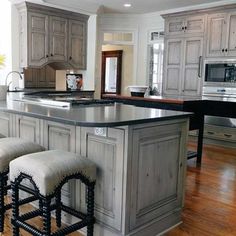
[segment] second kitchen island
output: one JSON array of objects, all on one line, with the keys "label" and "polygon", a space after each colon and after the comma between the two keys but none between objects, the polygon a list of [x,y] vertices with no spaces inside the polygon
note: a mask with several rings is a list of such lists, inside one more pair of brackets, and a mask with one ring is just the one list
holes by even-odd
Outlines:
[{"label": "second kitchen island", "polygon": [[[39,143],[47,149],[59,149],[78,153],[94,161],[98,167],[95,197],[95,214],[97,221],[95,228],[95,236],[155,236],[181,223],[181,213],[183,205],[186,164],[186,146],[187,142],[189,113],[138,107],[116,103],[107,105],[87,106],[77,106],[69,108],[57,108],[10,100],[0,103],[0,132],[8,136],[20,137]],[[85,191],[79,182],[72,181],[63,188],[63,201],[82,211],[85,206],[84,197]],[[65,215],[64,219],[69,222],[74,220]]]}]

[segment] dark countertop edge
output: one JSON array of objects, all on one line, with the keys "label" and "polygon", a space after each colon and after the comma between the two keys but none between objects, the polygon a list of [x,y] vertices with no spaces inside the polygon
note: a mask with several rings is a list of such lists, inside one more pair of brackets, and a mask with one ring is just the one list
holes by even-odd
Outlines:
[{"label": "dark countertop edge", "polygon": [[6,108],[0,108],[0,111],[2,111],[15,114],[24,115],[30,117],[47,120],[70,125],[86,127],[114,127],[130,125],[143,124],[155,122],[160,121],[171,120],[176,119],[189,118],[192,114],[191,112],[177,115],[173,115],[169,116],[154,118],[140,119],[128,121],[108,122],[102,122],[104,123],[98,122],[99,123],[92,122],[80,121],[80,122],[72,120],[70,120],[58,117],[50,117],[38,114],[13,110]]},{"label": "dark countertop edge", "polygon": [[[156,98],[154,97],[143,97],[131,96],[115,95],[107,94],[103,94],[102,97],[103,98],[115,99],[120,100],[128,100],[144,102],[151,102],[156,103],[154,102],[167,103],[179,105],[183,105],[184,102],[189,101],[179,98],[169,98],[158,96]],[[194,98],[193,100],[189,100],[191,101],[195,101]]]}]

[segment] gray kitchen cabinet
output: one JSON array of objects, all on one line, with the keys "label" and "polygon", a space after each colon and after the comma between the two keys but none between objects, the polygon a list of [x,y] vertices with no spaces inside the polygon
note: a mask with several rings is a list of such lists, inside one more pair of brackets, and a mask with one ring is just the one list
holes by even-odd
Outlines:
[{"label": "gray kitchen cabinet", "polygon": [[48,60],[51,61],[67,61],[67,51],[68,31],[68,20],[62,17],[50,16],[50,21],[49,28],[50,26],[49,35],[50,33],[49,39],[50,39],[49,43],[49,47]]},{"label": "gray kitchen cabinet", "polygon": [[39,88],[37,87],[46,88],[55,88],[56,74],[55,69],[48,65],[45,66],[41,68],[24,68],[24,78],[25,88]]},{"label": "gray kitchen cabinet", "polygon": [[221,13],[209,14],[208,19],[208,24],[207,45],[207,57],[231,57],[236,56],[236,12],[232,12],[228,13]]},{"label": "gray kitchen cabinet", "polygon": [[201,94],[202,70],[203,43],[203,37],[187,37],[185,38],[180,38],[174,39],[170,38],[165,41],[165,50],[164,73],[164,79],[163,83],[164,85],[163,89],[164,94],[183,95],[189,95],[196,96]]},{"label": "gray kitchen cabinet", "polygon": [[166,18],[165,21],[165,34],[168,36],[176,35],[191,34],[198,33],[196,34],[202,33],[204,32],[205,26],[205,15],[196,15],[194,16],[186,16],[174,17]]},{"label": "gray kitchen cabinet", "polygon": [[11,132],[10,130],[11,124],[10,126],[11,118],[12,115],[8,113],[2,112],[0,112],[0,138],[5,137],[10,137],[11,135],[10,136]]},{"label": "gray kitchen cabinet", "polygon": [[71,65],[75,68],[80,69],[85,69],[86,67],[86,50],[87,44],[85,35],[87,35],[87,28],[85,22],[83,22],[75,20],[69,20],[69,39],[68,56],[68,60],[70,64]]},{"label": "gray kitchen cabinet", "polygon": [[40,120],[35,118],[28,117],[20,115],[15,115],[15,136],[33,142],[40,144],[42,144],[41,141],[41,132],[40,128],[41,128]]},{"label": "gray kitchen cabinet", "polygon": [[[76,145],[75,144],[75,130],[76,130],[75,126],[58,123],[44,120],[43,123],[43,143],[45,148],[49,150],[53,150],[55,149],[62,150],[70,152],[75,152]],[[63,186],[62,191],[62,201],[65,205],[74,206],[75,204],[75,180],[72,180]],[[69,214],[63,213],[63,219],[67,222],[71,221],[71,217],[67,215]]]},{"label": "gray kitchen cabinet", "polygon": [[55,63],[59,63],[69,69],[70,67],[80,69],[86,69],[86,58],[87,24],[88,16],[81,14],[58,9],[44,6],[27,2],[25,2],[17,5],[20,17],[20,65],[22,68],[29,67],[37,68],[45,65],[51,63],[58,67]]},{"label": "gray kitchen cabinet", "polygon": [[[182,149],[181,145],[187,141],[183,138],[186,132],[184,124],[180,125],[180,123],[166,123],[164,126],[134,127],[132,135],[132,154],[130,163],[131,183],[130,181],[131,190],[130,188],[131,196],[130,224],[129,227],[133,230],[155,219],[156,218],[163,219],[167,213],[182,207],[184,197],[183,192],[183,181],[185,177],[185,172],[184,168],[186,160],[186,150]],[[152,235],[151,231],[149,235]]]},{"label": "gray kitchen cabinet", "polygon": [[[28,17],[28,25],[26,26],[28,31],[28,49],[22,47],[22,51],[27,50],[26,54],[28,58],[29,65],[37,67],[42,66],[40,65],[46,64],[47,60],[48,60],[46,55],[48,54],[48,15],[39,13],[29,12]],[[19,44],[23,47],[25,46],[22,40],[21,38],[21,44]],[[27,58],[23,59],[20,60],[23,64]],[[26,29],[22,28],[23,32],[20,33],[23,34]]]},{"label": "gray kitchen cabinet", "polygon": [[[122,217],[122,198],[123,194],[122,183],[123,179],[124,151],[124,137],[125,132],[121,129],[109,128],[91,128],[81,127],[81,155],[87,157],[93,161],[97,166],[98,170],[96,183],[95,198],[95,214],[97,221],[110,227],[116,230],[121,231]],[[85,203],[82,203],[81,206],[85,208]],[[83,196],[81,199],[85,199]]]}]

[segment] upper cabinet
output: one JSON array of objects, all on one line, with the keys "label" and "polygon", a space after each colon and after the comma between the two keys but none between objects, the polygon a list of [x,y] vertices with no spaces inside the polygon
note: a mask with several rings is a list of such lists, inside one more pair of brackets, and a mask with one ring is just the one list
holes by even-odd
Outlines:
[{"label": "upper cabinet", "polygon": [[210,14],[208,16],[208,24],[207,45],[207,57],[227,57],[236,56],[236,10],[235,12]]},{"label": "upper cabinet", "polygon": [[57,63],[66,64],[68,68],[82,69],[86,69],[87,26],[88,16],[77,13],[62,10],[25,2],[19,5],[18,6],[20,17],[20,67],[40,67],[50,63]]},{"label": "upper cabinet", "polygon": [[204,32],[205,24],[205,15],[198,15],[196,16],[190,16],[178,17],[174,17],[166,18],[165,23],[165,34],[169,36],[174,35],[192,34],[197,33],[202,33]]}]

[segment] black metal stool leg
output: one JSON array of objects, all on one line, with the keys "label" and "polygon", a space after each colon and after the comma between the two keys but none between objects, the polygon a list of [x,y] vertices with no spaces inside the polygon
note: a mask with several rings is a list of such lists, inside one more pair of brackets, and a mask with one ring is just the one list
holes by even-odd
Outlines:
[{"label": "black metal stool leg", "polygon": [[94,189],[95,183],[90,183],[87,187],[87,217],[88,221],[87,232],[87,236],[93,236],[94,226],[95,221],[94,216]]},{"label": "black metal stool leg", "polygon": [[59,227],[60,229],[61,225],[61,191],[59,191],[56,196],[56,206],[57,204],[56,213],[56,221],[57,227]]},{"label": "black metal stool leg", "polygon": [[51,213],[50,208],[51,198],[50,198],[44,197],[46,198],[42,198],[42,202],[43,208],[42,206],[43,216],[43,235],[46,236],[50,236],[51,234]]},{"label": "black metal stool leg", "polygon": [[19,203],[19,190],[18,186],[16,182],[14,182],[11,184],[12,190],[12,222],[13,232],[13,236],[17,236],[21,235],[19,233],[19,228],[15,222],[19,217],[19,206],[18,201]]},{"label": "black metal stool leg", "polygon": [[5,212],[4,199],[4,192],[5,188],[4,187],[5,179],[4,177],[5,175],[1,173],[0,176],[0,233],[4,231],[4,216]]}]

